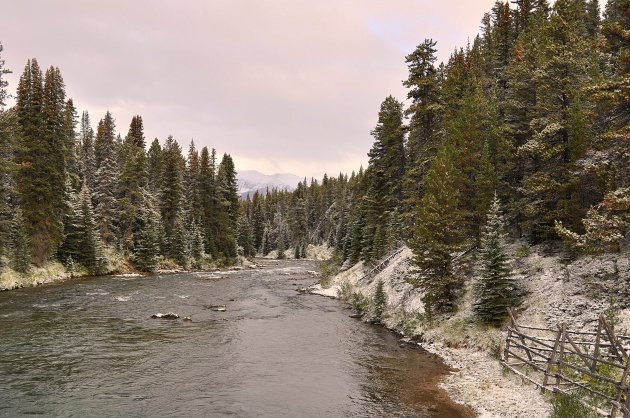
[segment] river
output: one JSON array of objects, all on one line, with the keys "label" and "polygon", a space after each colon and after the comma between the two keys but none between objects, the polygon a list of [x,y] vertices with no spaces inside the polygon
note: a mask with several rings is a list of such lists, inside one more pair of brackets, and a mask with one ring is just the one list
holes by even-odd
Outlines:
[{"label": "river", "polygon": [[[354,417],[375,416],[462,417],[471,415],[466,409],[452,403],[436,385],[448,369],[433,355],[400,341],[393,333],[349,317],[350,312],[338,301],[318,296],[300,294],[295,290],[317,280],[307,272],[318,269],[314,261],[256,260],[263,268],[206,273],[189,273],[148,277],[106,277],[81,279],[0,293],[0,416],[39,415],[73,417],[104,416],[223,416]],[[150,319],[151,314],[174,312],[193,321]],[[215,312],[209,305],[226,305],[226,312]]]}]

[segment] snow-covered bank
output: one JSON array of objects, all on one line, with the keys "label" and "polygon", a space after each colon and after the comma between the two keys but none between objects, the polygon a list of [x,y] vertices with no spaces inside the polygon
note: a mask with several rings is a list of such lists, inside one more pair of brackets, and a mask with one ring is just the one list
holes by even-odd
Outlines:
[{"label": "snow-covered bank", "polygon": [[[440,356],[455,369],[442,384],[454,401],[471,406],[480,417],[545,417],[551,414],[550,402],[536,388],[510,373],[504,373],[498,359],[505,336],[502,331],[477,325],[472,308],[473,254],[458,259],[456,270],[468,279],[458,303],[458,310],[453,315],[436,317],[430,325],[421,300],[422,294],[405,280],[410,270],[411,251],[406,247],[385,269],[373,277],[362,279],[368,270],[361,262],[335,276],[326,289],[317,284],[310,289],[313,293],[329,297],[339,297],[343,294],[356,293],[367,299],[373,297],[378,282],[382,279],[388,302],[384,325],[411,337],[426,349]],[[610,308],[612,295],[616,301],[620,323],[617,329],[630,329],[630,308],[623,309],[630,301],[630,260],[627,253],[594,257],[582,257],[570,263],[563,263],[560,256],[545,256],[540,248],[530,248],[515,242],[510,249],[515,258],[513,269],[521,287],[526,293],[518,315],[519,323],[543,327],[553,327],[564,321],[571,329],[593,331],[599,314]]]},{"label": "snow-covered bank", "polygon": [[[72,279],[96,277],[89,274],[87,270],[81,269],[71,274],[60,262],[50,262],[41,267],[32,267],[28,273],[24,274],[19,273],[7,267],[0,271],[0,291],[7,291],[21,288],[38,286],[38,285],[54,283]],[[205,272],[216,271],[220,268],[213,264],[207,264],[197,268],[184,269],[168,259],[162,263],[155,272],[151,273],[137,271],[127,261],[121,259],[115,261],[114,265],[105,276],[135,278],[168,275],[186,272]],[[257,265],[252,261],[240,255],[233,266],[226,266],[226,268],[257,268]]]}]

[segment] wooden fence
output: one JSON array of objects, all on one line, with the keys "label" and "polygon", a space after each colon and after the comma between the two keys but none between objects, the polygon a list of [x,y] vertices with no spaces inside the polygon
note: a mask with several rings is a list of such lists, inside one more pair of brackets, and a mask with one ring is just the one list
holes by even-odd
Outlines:
[{"label": "wooden fence", "polygon": [[374,267],[362,276],[358,281],[361,282],[370,280],[387,267],[395,257],[397,257],[405,248],[400,246],[394,250],[388,255],[383,259]]},{"label": "wooden fence", "polygon": [[630,356],[630,336],[617,336],[603,314],[599,316],[596,332],[581,332],[569,330],[564,324],[555,329],[533,327],[517,324],[512,309],[509,313],[510,320],[504,349],[502,364],[520,377],[533,383],[544,391],[574,395],[585,405],[603,416],[630,418]]}]

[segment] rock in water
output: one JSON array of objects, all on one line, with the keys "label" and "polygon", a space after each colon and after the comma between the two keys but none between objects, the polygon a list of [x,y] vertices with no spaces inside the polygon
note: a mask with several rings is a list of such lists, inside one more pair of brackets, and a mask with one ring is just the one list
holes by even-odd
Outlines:
[{"label": "rock in water", "polygon": [[185,317],[184,316],[183,321],[190,322],[192,321],[192,318],[188,317]]},{"label": "rock in water", "polygon": [[210,308],[212,311],[221,312],[225,312],[226,310],[226,305],[211,305]]},{"label": "rock in water", "polygon": [[179,317],[179,315],[175,313],[171,312],[165,314],[159,313],[158,313],[151,315],[151,318],[156,319],[165,319],[169,320],[178,319]]}]

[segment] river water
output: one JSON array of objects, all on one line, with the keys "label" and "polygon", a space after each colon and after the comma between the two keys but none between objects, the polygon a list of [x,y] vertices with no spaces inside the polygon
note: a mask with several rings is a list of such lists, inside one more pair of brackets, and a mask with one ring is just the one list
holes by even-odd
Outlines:
[{"label": "river water", "polygon": [[[97,416],[230,416],[345,417],[386,416],[452,417],[469,416],[468,411],[450,402],[436,384],[448,370],[435,356],[401,342],[393,333],[349,317],[350,312],[338,301],[313,295],[301,295],[294,289],[312,284],[316,279],[307,272],[318,268],[314,262],[258,260],[263,269],[206,273],[189,273],[145,278],[117,277],[90,278],[0,293],[0,416],[34,415],[80,417]],[[173,311],[193,321],[150,319],[151,314]],[[215,312],[209,305],[227,305],[226,312]]]}]

